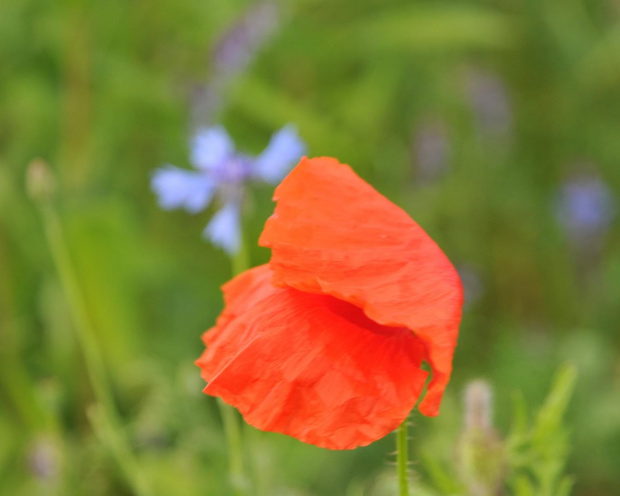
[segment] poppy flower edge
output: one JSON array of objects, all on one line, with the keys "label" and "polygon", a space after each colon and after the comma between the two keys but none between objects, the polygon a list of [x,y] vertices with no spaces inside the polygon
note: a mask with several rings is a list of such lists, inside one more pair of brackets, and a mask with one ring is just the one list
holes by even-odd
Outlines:
[{"label": "poppy flower edge", "polygon": [[203,392],[220,398],[238,409],[248,423],[260,429],[290,435],[304,442],[331,449],[349,449],[370,444],[398,427],[411,411],[421,395],[428,375],[421,367],[423,359],[431,365],[432,378],[419,408],[424,415],[436,415],[449,377],[460,317],[462,290],[457,273],[443,253],[425,232],[403,211],[358,177],[349,167],[332,158],[304,159],[275,190],[276,207],[258,243],[273,250],[270,263],[247,271],[224,285],[225,307],[215,326],[202,336],[207,348],[196,362],[207,385]]}]

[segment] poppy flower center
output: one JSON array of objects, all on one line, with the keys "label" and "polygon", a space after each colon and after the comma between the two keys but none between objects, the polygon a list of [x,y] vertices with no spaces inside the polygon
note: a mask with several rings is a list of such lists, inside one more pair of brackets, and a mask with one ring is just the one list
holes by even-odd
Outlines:
[{"label": "poppy flower center", "polygon": [[396,333],[404,333],[411,336],[411,332],[408,328],[400,327],[384,326],[367,317],[363,310],[357,306],[342,300],[329,296],[325,296],[327,305],[335,314],[352,323],[371,332],[384,335],[393,335]]}]

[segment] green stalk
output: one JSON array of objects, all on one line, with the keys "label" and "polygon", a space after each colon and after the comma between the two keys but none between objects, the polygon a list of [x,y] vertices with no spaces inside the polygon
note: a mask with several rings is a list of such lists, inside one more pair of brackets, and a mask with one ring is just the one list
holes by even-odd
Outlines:
[{"label": "green stalk", "polygon": [[231,256],[231,264],[233,276],[236,276],[249,269],[250,267],[249,255],[243,237],[241,237],[239,249],[237,253]]},{"label": "green stalk", "polygon": [[240,428],[235,410],[218,398],[217,403],[222,417],[228,450],[229,473],[231,485],[236,496],[245,496],[247,483],[245,476],[243,465],[243,453]]},{"label": "green stalk", "polygon": [[[230,480],[235,496],[244,496],[247,492],[247,487],[248,481],[245,475],[243,464],[243,452],[239,422],[235,410],[218,398],[217,402],[221,415],[228,448],[228,459]],[[239,250],[236,254],[231,256],[231,263],[233,276],[236,276],[249,268],[249,260],[243,237],[242,237]]]},{"label": "green stalk", "polygon": [[96,408],[98,421],[92,423],[95,431],[112,454],[135,494],[139,496],[146,496],[150,493],[129,445],[122,433],[121,423],[115,407],[111,392],[107,384],[105,369],[78,279],[74,270],[63,234],[60,219],[48,201],[40,205],[46,237],[72,317],[78,343],[83,353],[87,375],[92,387],[94,395],[98,404]]},{"label": "green stalk", "polygon": [[397,470],[398,478],[399,496],[410,496],[409,488],[408,469],[408,436],[407,427],[408,419],[405,419],[399,427],[397,431]]}]

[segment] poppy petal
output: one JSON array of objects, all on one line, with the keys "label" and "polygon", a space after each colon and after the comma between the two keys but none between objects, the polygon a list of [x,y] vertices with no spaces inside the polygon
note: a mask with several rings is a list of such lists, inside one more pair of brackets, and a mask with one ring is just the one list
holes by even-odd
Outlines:
[{"label": "poppy petal", "polygon": [[[202,339],[207,348],[195,363],[201,368],[201,375],[205,381],[209,381],[221,368],[229,363],[239,351],[245,342],[249,342],[253,336],[246,335],[235,331],[233,327],[227,324],[250,311],[255,304],[265,298],[272,291],[270,281],[272,276],[271,271],[267,270],[267,266],[263,265],[244,272],[227,283],[222,287],[225,301],[225,309],[218,318],[215,326],[204,333]],[[254,327],[248,331],[258,331]]]},{"label": "poppy petal", "polygon": [[203,336],[208,349],[197,362],[208,384],[204,391],[238,408],[247,422],[259,429],[287,434],[307,443],[331,449],[349,449],[369,444],[391,432],[406,418],[422,391],[427,375],[420,367],[424,352],[424,344],[407,329],[382,326],[370,320],[355,306],[327,295],[300,292],[294,289],[273,287],[270,282],[273,275],[269,266],[262,266],[242,274],[226,286],[226,308],[216,326]]},{"label": "poppy petal", "polygon": [[258,244],[272,249],[271,267],[274,273],[273,284],[306,292],[329,295],[360,307],[369,318],[381,325],[408,328],[424,342],[433,374],[426,396],[420,405],[420,411],[426,415],[437,415],[442,395],[450,376],[453,352],[456,344],[463,297],[461,284],[457,272],[435,242],[400,208],[393,204],[355,174],[350,167],[330,158],[304,158],[276,189],[274,197],[277,203],[274,213],[267,222]]}]

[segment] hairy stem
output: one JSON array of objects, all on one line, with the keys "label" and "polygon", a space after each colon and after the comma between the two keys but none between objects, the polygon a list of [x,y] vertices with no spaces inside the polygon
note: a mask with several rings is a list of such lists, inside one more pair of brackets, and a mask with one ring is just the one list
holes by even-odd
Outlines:
[{"label": "hairy stem", "polygon": [[398,478],[399,496],[410,496],[409,488],[408,467],[408,427],[407,429],[408,419],[405,419],[399,427],[397,431],[397,470]]}]

